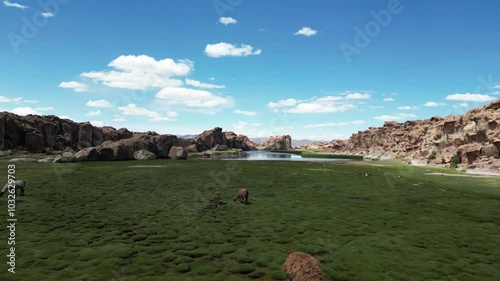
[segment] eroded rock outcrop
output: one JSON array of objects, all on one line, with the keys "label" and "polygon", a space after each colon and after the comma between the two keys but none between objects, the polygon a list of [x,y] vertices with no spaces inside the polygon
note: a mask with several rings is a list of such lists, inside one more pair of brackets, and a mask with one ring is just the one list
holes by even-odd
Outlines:
[{"label": "eroded rock outcrop", "polygon": [[353,154],[379,158],[402,158],[410,160],[422,160],[430,163],[443,164],[449,164],[456,154],[460,159],[461,163],[468,165],[478,162],[493,163],[489,166],[493,169],[500,169],[500,163],[498,150],[500,150],[500,99],[487,105],[473,109],[461,116],[435,117],[425,120],[408,121],[403,123],[387,122],[381,127],[376,128],[372,127],[364,131],[360,131],[354,134],[347,140],[333,140],[329,143],[322,146],[322,148],[338,153]]},{"label": "eroded rock outcrop", "polygon": [[29,153],[49,153],[53,151],[62,151],[68,148],[75,150],[99,145],[105,140],[116,140],[128,138],[132,136],[131,132],[124,128],[117,130],[111,127],[100,128],[93,126],[89,123],[79,123],[66,119],[62,119],[53,115],[43,116],[33,115],[21,116],[8,112],[0,112],[0,150],[4,150],[13,149],[22,150],[26,149]]},{"label": "eroded rock outcrop", "polygon": [[291,139],[292,138],[288,135],[283,135],[279,136],[271,136],[268,141],[258,145],[256,148],[260,150],[288,150],[292,148]]}]

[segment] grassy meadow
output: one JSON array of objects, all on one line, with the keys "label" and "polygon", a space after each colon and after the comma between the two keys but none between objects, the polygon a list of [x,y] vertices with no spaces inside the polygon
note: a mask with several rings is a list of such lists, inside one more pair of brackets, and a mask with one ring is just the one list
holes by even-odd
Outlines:
[{"label": "grassy meadow", "polygon": [[[500,179],[426,175],[440,170],[382,161],[374,163],[232,161],[195,159],[184,161],[157,160],[153,161],[98,162],[60,164],[44,163],[16,163],[16,177],[27,181],[26,195],[17,201],[16,254],[16,274],[7,273],[7,228],[0,226],[0,280],[152,280],[199,281],[283,280],[282,266],[288,250],[294,249],[314,254],[323,264],[326,280],[356,281],[423,280],[497,280],[500,275]],[[246,187],[250,193],[248,206],[231,200],[238,187]],[[6,226],[7,195],[0,198],[1,218]],[[8,159],[2,159],[1,177],[6,178]]]}]

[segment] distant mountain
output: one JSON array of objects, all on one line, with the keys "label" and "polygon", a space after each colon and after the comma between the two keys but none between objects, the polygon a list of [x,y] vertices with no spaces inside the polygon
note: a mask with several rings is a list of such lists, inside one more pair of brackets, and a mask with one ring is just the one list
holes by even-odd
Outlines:
[{"label": "distant mountain", "polygon": [[[319,140],[315,140],[303,139],[296,140],[292,138],[292,147],[300,146],[305,145],[309,145]],[[264,143],[265,142],[269,140],[269,138],[262,137],[258,137],[256,138],[250,138],[250,140],[258,144]],[[330,141],[324,141],[323,142],[327,143]]]},{"label": "distant mountain", "polygon": [[177,135],[178,138],[185,139],[193,139],[199,135],[197,134],[190,134],[188,135]]},{"label": "distant mountain", "polygon": [[[318,141],[319,140],[314,140],[304,139],[296,140],[292,139],[292,146],[294,147],[298,146],[309,145],[313,143]],[[319,141],[327,143],[330,141],[326,141],[321,140]]]}]

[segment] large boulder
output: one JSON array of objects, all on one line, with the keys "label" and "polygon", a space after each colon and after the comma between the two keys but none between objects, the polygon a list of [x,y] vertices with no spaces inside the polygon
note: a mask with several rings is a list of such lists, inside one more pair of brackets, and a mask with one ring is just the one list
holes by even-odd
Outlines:
[{"label": "large boulder", "polygon": [[154,141],[156,145],[156,154],[159,159],[163,159],[167,158],[171,148],[174,146],[178,146],[180,142],[180,140],[174,135],[170,135],[166,134],[168,135],[162,135],[156,136],[154,137]]},{"label": "large boulder", "polygon": [[475,143],[473,144],[468,144],[460,146],[457,150],[457,154],[461,159],[461,163],[464,163],[471,164],[479,158],[481,154],[482,145],[480,144]]},{"label": "large boulder", "polygon": [[[283,135],[281,136],[271,136],[268,141],[264,143],[257,146],[258,150],[289,150],[292,148],[291,141],[291,137],[288,135]],[[392,123],[388,123],[388,124],[392,126]]]},{"label": "large boulder", "polygon": [[104,142],[104,135],[102,130],[97,127],[93,127],[92,130],[92,146],[97,146]]},{"label": "large boulder", "polygon": [[156,155],[153,153],[149,151],[145,150],[139,150],[134,152],[134,159],[137,160],[154,160],[156,159]]},{"label": "large boulder", "polygon": [[91,124],[87,122],[88,123],[84,123],[79,126],[77,147],[80,149],[92,146],[92,142],[93,128]]},{"label": "large boulder", "polygon": [[173,146],[170,151],[168,155],[170,159],[180,159],[184,160],[187,159],[187,153],[185,149],[181,147],[177,146]]},{"label": "large boulder", "polygon": [[484,146],[482,150],[483,154],[488,157],[497,157],[499,153],[499,149],[493,144],[488,144]]},{"label": "large boulder", "polygon": [[70,152],[64,152],[63,154],[56,156],[54,160],[52,161],[55,163],[64,163],[75,162],[75,157],[74,153]]},{"label": "large boulder", "polygon": [[25,144],[26,148],[29,152],[36,153],[42,153],[44,150],[44,137],[40,132],[35,130],[36,131],[27,132],[25,136]]},{"label": "large boulder", "polygon": [[196,142],[200,144],[202,150],[214,148],[217,144],[221,145],[225,145],[227,141],[225,136],[220,127],[213,128],[215,129],[205,131],[199,135],[194,139]]},{"label": "large boulder", "polygon": [[76,162],[89,161],[94,161],[98,160],[98,152],[96,148],[94,147],[89,147],[82,149],[79,151],[74,155],[75,159]]}]

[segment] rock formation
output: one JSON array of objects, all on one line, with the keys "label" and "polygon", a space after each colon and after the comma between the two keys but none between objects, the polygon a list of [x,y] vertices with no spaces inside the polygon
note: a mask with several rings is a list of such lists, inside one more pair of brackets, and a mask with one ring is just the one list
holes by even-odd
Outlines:
[{"label": "rock formation", "polygon": [[291,137],[288,135],[283,135],[281,136],[271,136],[268,141],[258,145],[256,148],[260,150],[288,150],[292,148],[291,141]]},{"label": "rock formation", "polygon": [[45,116],[32,115],[22,116],[7,112],[0,112],[0,150],[16,149],[25,150],[32,153],[50,153],[55,150],[60,151],[67,149],[78,150],[83,148],[97,146],[106,140],[118,140],[132,137],[132,133],[124,128],[117,130],[111,127],[106,127],[100,128],[93,126],[89,123],[79,123],[66,119],[62,119],[56,116],[51,115]]},{"label": "rock formation", "polygon": [[434,164],[447,164],[451,162],[456,154],[462,163],[469,166],[473,164],[477,167],[486,162],[488,167],[499,169],[500,165],[499,155],[500,145],[500,99],[487,105],[473,109],[461,116],[436,117],[426,120],[407,121],[403,123],[387,122],[381,127],[377,128],[371,127],[367,130],[353,134],[348,140],[333,140],[329,143],[321,146],[323,148],[336,153],[354,154],[377,158],[388,159],[400,158],[411,160],[419,160]]}]

